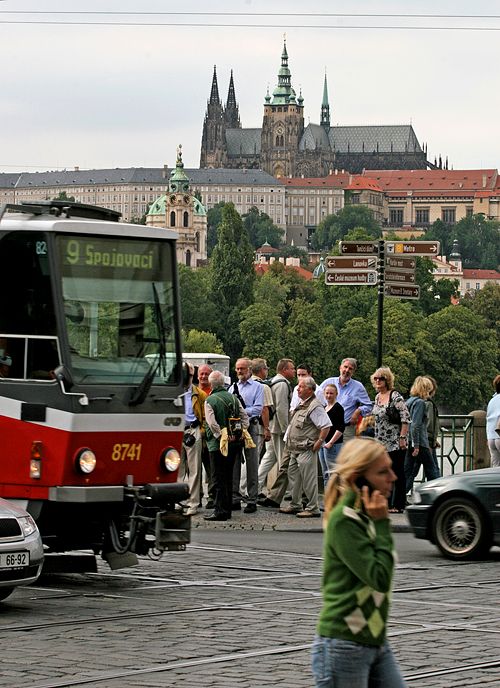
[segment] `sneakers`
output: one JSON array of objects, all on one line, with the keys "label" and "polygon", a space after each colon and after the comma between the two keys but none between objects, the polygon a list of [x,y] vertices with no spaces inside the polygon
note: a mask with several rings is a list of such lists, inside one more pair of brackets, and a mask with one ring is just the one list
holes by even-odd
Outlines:
[{"label": "sneakers", "polygon": [[243,512],[247,514],[251,513],[255,513],[257,511],[257,507],[255,504],[249,503],[251,504],[247,504],[245,508],[244,507]]},{"label": "sneakers", "polygon": [[305,510],[301,511],[294,511],[294,512],[298,518],[305,518],[320,517],[321,513],[319,512],[313,512],[309,510]]},{"label": "sneakers", "polygon": [[290,506],[285,506],[287,507],[281,507],[279,510],[280,513],[298,515],[301,511],[301,509],[299,508],[294,507]]},{"label": "sneakers", "polygon": [[197,514],[198,512],[198,508],[196,507],[189,507],[185,512],[186,515],[189,516],[193,516]]}]

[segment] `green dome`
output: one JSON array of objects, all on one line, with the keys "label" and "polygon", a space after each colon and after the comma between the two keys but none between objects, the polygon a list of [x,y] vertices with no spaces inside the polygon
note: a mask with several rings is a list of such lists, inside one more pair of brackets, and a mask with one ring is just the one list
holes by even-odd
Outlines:
[{"label": "green dome", "polygon": [[166,195],[162,195],[157,199],[154,202],[151,206],[147,214],[148,216],[165,215],[166,211]]}]

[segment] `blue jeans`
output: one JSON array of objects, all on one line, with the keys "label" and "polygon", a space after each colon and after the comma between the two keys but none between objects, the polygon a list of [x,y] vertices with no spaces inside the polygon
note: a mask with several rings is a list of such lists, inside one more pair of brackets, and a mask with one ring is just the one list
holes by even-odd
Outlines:
[{"label": "blue jeans", "polygon": [[343,445],[342,444],[334,443],[331,448],[321,447],[319,451],[319,457],[322,474],[325,487],[334,468],[338,454]]},{"label": "blue jeans", "polygon": [[316,636],[311,650],[312,668],[316,683],[316,688],[405,688],[406,684],[401,674],[397,663],[387,642],[380,647],[373,647],[349,641],[326,637]]},{"label": "blue jeans", "polygon": [[412,456],[413,447],[409,445],[406,452],[404,467],[406,486],[406,493],[411,492],[413,488],[413,482],[418,473],[421,466],[423,467],[425,478],[427,481],[435,479],[440,477],[440,471],[437,462],[433,457],[431,449],[423,446],[419,446],[419,452],[416,457]]}]

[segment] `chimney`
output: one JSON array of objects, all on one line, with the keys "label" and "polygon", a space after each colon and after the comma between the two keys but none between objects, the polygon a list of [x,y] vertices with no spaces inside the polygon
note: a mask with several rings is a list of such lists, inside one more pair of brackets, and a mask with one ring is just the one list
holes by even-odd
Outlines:
[{"label": "chimney", "polygon": [[486,188],[487,182],[487,176],[488,175],[484,174],[482,176],[482,187],[485,188]]}]

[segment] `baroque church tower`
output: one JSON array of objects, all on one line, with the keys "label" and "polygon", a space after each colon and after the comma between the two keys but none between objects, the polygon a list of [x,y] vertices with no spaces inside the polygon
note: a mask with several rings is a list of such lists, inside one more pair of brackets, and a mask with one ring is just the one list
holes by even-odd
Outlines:
[{"label": "baroque church tower", "polygon": [[263,170],[276,177],[294,175],[299,145],[304,129],[304,116],[303,99],[301,95],[297,98],[291,83],[291,74],[288,64],[288,57],[285,40],[281,57],[281,67],[278,74],[278,83],[271,98],[268,92],[265,98],[263,122],[261,133],[261,150],[260,163]]}]

